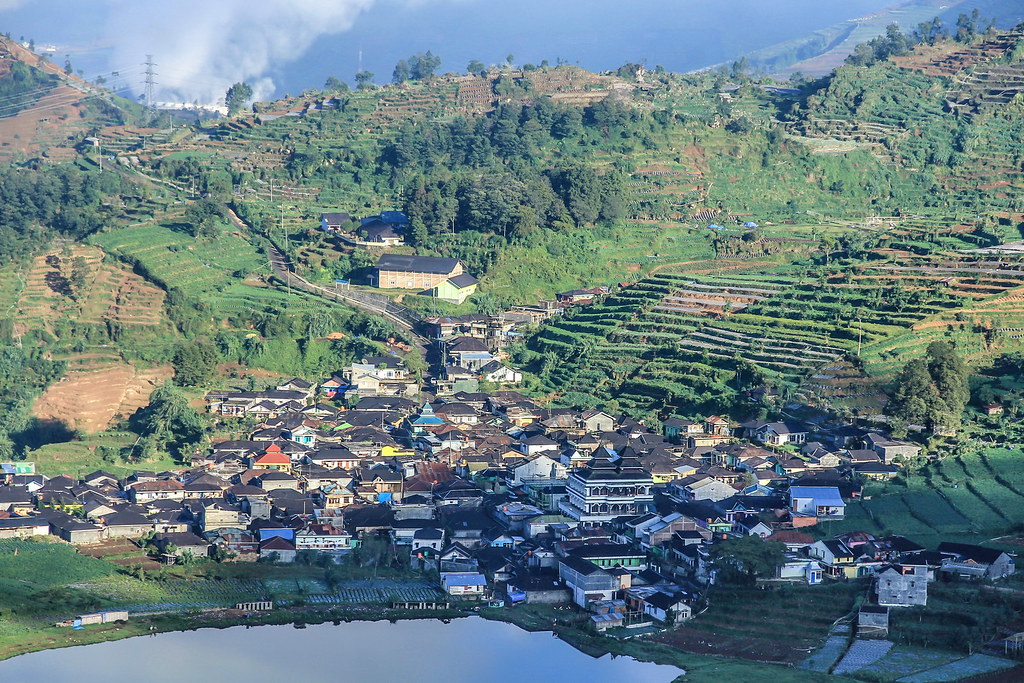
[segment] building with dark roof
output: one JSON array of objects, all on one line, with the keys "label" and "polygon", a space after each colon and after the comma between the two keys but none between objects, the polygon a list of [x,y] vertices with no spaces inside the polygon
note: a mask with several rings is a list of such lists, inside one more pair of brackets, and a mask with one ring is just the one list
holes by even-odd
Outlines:
[{"label": "building with dark roof", "polygon": [[348,212],[326,212],[321,214],[320,218],[321,224],[321,229],[327,232],[338,232],[354,224],[355,220]]},{"label": "building with dark roof", "polygon": [[1014,560],[1005,552],[997,549],[976,545],[951,542],[941,542],[937,550],[944,557],[939,570],[948,576],[969,580],[979,580],[983,579],[996,580],[1009,576],[1015,572]]},{"label": "building with dark roof", "polygon": [[425,290],[434,288],[449,279],[464,274],[463,264],[458,259],[438,257],[392,254],[384,254],[379,258],[373,278],[373,283],[380,288],[391,288]]},{"label": "building with dark roof", "polygon": [[584,467],[570,473],[567,484],[568,500],[561,503],[559,507],[562,513],[581,523],[595,523],[606,522],[620,516],[638,516],[653,509],[653,479],[636,458],[620,458],[613,460],[608,457],[594,457]]}]

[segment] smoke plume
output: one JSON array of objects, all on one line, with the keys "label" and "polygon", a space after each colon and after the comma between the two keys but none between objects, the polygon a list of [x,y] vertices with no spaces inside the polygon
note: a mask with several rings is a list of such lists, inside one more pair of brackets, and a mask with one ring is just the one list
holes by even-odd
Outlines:
[{"label": "smoke plume", "polygon": [[341,33],[351,28],[359,13],[369,8],[375,0],[181,0],[158,2],[141,2],[137,0],[102,0],[106,6],[108,34],[114,46],[113,65],[138,65],[149,54],[156,64],[155,95],[158,100],[212,104],[222,101],[227,88],[235,82],[246,81],[253,87],[257,99],[268,96],[274,91],[274,82],[266,75],[274,66],[302,56],[319,36]]}]

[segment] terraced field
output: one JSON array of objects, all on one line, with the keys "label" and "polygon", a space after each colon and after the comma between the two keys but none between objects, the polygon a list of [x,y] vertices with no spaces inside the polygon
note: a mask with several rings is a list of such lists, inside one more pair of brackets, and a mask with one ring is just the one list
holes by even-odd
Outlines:
[{"label": "terraced field", "polygon": [[[530,343],[540,353],[556,353],[569,359],[547,373],[548,388],[570,403],[589,393],[600,402],[615,399],[642,412],[667,406],[693,412],[721,410],[735,392],[733,379],[740,372],[745,385],[756,372],[762,381],[802,388],[801,395],[809,401],[876,412],[884,401],[875,376],[886,376],[934,341],[954,339],[968,357],[990,354],[995,346],[1006,350],[1022,345],[1015,328],[1024,328],[1024,306],[1016,300],[1024,272],[1024,259],[980,257],[927,257],[881,260],[811,271],[758,259],[723,260],[665,266],[598,303],[544,327]],[[867,368],[869,377],[847,360],[859,356]]]},{"label": "terraced field", "polygon": [[990,538],[1004,535],[1020,522],[1020,510],[1024,509],[1024,466],[1021,462],[1021,451],[1011,449],[989,449],[929,463],[924,469],[904,477],[904,483],[872,484],[865,492],[865,500],[850,502],[844,521],[828,523],[827,532],[833,534],[854,530],[863,530],[873,533],[891,533],[902,534],[930,548],[945,540],[963,539],[967,542],[976,542],[979,537]]},{"label": "terraced field", "polygon": [[[164,292],[121,265],[104,262],[102,250],[89,245],[73,244],[39,253],[26,267],[9,266],[0,277],[17,324],[17,332],[23,333],[29,329],[45,332],[54,336],[69,336],[65,326],[72,322],[80,331],[82,325],[102,326],[104,330],[109,323],[128,328],[156,328],[164,322],[163,311]],[[70,342],[70,338],[57,341]]]},{"label": "terraced field", "polygon": [[94,243],[111,253],[137,261],[152,278],[171,288],[179,288],[190,294],[197,295],[222,289],[236,279],[234,273],[260,270],[267,261],[248,240],[238,233],[225,231],[217,239],[199,244],[187,233],[174,229],[170,223],[133,226],[98,235],[93,238]]}]

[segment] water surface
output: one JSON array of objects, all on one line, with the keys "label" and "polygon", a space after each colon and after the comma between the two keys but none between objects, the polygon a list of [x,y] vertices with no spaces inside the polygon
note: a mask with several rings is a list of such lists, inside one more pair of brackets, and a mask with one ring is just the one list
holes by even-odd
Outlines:
[{"label": "water surface", "polygon": [[0,680],[4,683],[168,683],[217,681],[221,682],[278,683],[285,681],[414,681],[418,683],[523,683],[586,681],[590,683],[667,683],[683,673],[679,668],[608,656],[594,659],[546,632],[530,633],[509,624],[472,617],[445,623],[433,620],[360,622],[315,625],[302,629],[286,626],[239,627],[165,633],[91,645],[30,653],[0,663]]}]

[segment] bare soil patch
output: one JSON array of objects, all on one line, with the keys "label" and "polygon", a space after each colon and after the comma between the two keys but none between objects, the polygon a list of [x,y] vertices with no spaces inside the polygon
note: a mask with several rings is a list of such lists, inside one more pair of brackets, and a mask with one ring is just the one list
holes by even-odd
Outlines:
[{"label": "bare soil patch", "polygon": [[[150,395],[158,383],[171,377],[173,373],[169,365],[140,371],[126,363],[105,363],[100,365],[86,366],[70,370],[62,379],[50,386],[36,402],[33,408],[33,415],[42,420],[57,420],[72,428],[87,433],[97,433],[107,428],[116,418],[129,416],[147,403]],[[72,366],[75,359],[71,358],[68,364]]]},{"label": "bare soil patch", "polygon": [[121,555],[138,552],[140,550],[137,545],[126,539],[112,539],[101,543],[81,546],[78,547],[78,553],[96,558],[102,558],[117,555]]},{"label": "bare soil patch", "polygon": [[160,563],[145,555],[141,555],[137,557],[117,558],[109,560],[111,563],[126,567],[133,566],[140,566],[144,569],[149,570],[157,569],[162,566]]}]

